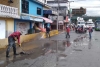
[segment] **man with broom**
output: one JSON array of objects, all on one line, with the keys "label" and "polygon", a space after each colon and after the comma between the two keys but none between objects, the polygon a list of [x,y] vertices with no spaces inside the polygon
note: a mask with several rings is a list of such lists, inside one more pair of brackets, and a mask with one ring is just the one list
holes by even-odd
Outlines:
[{"label": "man with broom", "polygon": [[15,41],[17,41],[19,46],[21,46],[20,39],[20,35],[22,35],[21,32],[15,31],[17,32],[13,32],[8,38],[8,47],[6,53],[6,57],[9,57],[9,53],[12,46],[13,48],[13,53],[14,55],[18,55],[16,52],[16,46]]}]

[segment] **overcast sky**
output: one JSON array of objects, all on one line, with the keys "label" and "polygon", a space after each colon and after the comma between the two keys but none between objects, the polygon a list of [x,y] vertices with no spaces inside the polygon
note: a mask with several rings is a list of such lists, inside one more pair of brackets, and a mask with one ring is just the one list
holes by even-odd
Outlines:
[{"label": "overcast sky", "polygon": [[87,10],[87,15],[92,16],[100,16],[100,0],[68,0],[71,1],[75,1],[70,4],[71,6],[71,8],[76,8],[83,7],[84,9],[84,6]]}]

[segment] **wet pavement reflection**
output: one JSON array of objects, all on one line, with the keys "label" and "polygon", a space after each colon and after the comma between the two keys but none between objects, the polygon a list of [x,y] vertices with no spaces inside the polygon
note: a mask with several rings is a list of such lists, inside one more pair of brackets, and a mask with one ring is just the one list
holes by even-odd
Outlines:
[{"label": "wet pavement reflection", "polygon": [[63,43],[64,46],[67,47],[65,46],[69,47],[71,45],[70,40],[71,39],[66,39]]},{"label": "wet pavement reflection", "polygon": [[[59,67],[59,61],[64,60],[65,60],[65,61],[61,63],[67,62],[66,61],[65,59],[67,58],[68,54],[64,52],[69,51],[67,50],[71,48],[73,52],[80,52],[81,50],[81,53],[84,49],[82,48],[88,46],[88,49],[91,49],[93,44],[92,45],[92,41],[88,41],[87,35],[81,35],[79,36],[72,41],[70,40],[72,39],[66,38],[68,39],[60,40],[61,39],[57,40],[49,39],[38,40],[33,43],[30,44],[32,45],[27,47],[25,46],[21,46],[23,47],[18,49],[20,49],[19,53],[21,54],[17,56],[10,55],[12,56],[10,58],[6,58],[2,61],[1,59],[0,64],[0,66],[3,67],[7,67],[5,66],[9,67],[13,67],[14,66],[10,66],[14,63],[15,66],[16,64],[16,67],[26,67],[24,66],[31,67]],[[36,48],[32,48],[35,43],[35,46],[34,47]],[[20,53],[21,51],[25,53]],[[65,65],[64,67],[66,67]]]},{"label": "wet pavement reflection", "polygon": [[91,39],[90,41],[89,39],[88,45],[88,49],[91,49],[92,45]]}]

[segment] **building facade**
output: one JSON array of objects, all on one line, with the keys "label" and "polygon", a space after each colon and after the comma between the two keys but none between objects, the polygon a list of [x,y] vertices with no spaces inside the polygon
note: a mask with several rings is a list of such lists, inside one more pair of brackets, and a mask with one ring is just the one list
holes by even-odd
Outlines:
[{"label": "building facade", "polygon": [[[58,23],[59,27],[58,25],[59,29],[63,29],[63,23],[66,18],[66,17],[68,13],[67,0],[66,1],[64,0],[58,0],[60,1],[54,0],[48,0],[47,3],[48,5],[52,7],[52,10],[57,11],[59,6],[59,14],[58,21],[59,25]],[[56,29],[57,27],[56,28],[57,24],[57,14],[56,16],[52,16],[52,20],[55,22],[52,24],[53,29]],[[59,5],[58,7],[58,3],[59,1]]]},{"label": "building facade", "polygon": [[8,3],[8,0],[2,0],[4,1],[0,0],[0,30],[2,30],[2,32],[0,32],[0,39],[4,39],[5,38],[14,31],[14,18],[20,18],[19,13],[19,8],[18,10],[19,4],[18,0],[14,0],[13,4],[10,0]]},{"label": "building facade", "polygon": [[[42,17],[43,15],[43,4],[41,2],[33,0],[21,0],[20,5],[20,16],[21,18],[19,19],[15,19],[14,22],[14,31],[20,31],[24,34],[28,34],[28,31],[33,28],[34,24],[35,22],[38,28],[41,24],[42,26],[43,19],[40,19],[39,21],[39,17]],[[36,18],[37,20],[33,20]]]},{"label": "building facade", "polygon": [[28,34],[30,29],[32,29],[35,23],[37,26],[38,27],[43,27],[43,23],[44,25],[43,20],[44,22],[43,15],[43,7],[45,7],[44,2],[43,4],[42,0],[41,1],[39,0],[2,0],[4,1],[0,1],[0,30],[2,30],[2,32],[0,34],[0,39],[3,39],[9,36],[12,32],[17,31],[21,31],[23,35]]},{"label": "building facade", "polygon": [[81,16],[86,14],[86,9],[82,7],[74,9],[72,9],[72,12],[73,16]]}]

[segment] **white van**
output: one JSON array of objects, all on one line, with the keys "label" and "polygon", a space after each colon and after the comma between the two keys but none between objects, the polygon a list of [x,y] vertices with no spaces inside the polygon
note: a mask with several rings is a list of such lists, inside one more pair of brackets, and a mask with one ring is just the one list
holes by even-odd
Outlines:
[{"label": "white van", "polygon": [[81,22],[77,22],[77,26],[84,26],[82,27],[86,28],[86,22],[80,21]]},{"label": "white van", "polygon": [[92,21],[88,21],[86,24],[86,28],[92,27],[93,29],[95,26],[95,25]]}]

